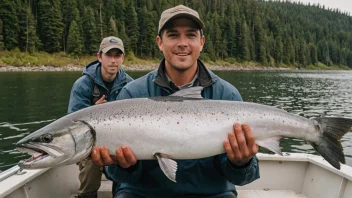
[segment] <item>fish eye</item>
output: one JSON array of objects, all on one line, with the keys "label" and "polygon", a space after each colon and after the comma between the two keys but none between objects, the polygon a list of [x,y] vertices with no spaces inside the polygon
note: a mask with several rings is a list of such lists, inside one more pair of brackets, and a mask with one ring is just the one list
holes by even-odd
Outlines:
[{"label": "fish eye", "polygon": [[41,136],[41,138],[42,142],[46,143],[50,143],[53,139],[51,134],[45,134]]}]

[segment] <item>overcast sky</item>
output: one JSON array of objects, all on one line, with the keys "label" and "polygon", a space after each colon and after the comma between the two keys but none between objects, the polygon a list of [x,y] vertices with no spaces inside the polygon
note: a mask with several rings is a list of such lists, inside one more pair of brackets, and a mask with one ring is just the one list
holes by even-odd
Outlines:
[{"label": "overcast sky", "polygon": [[326,7],[333,8],[337,8],[341,10],[342,11],[346,11],[350,13],[351,16],[352,14],[352,0],[292,0],[297,2],[299,1],[305,3],[311,2],[309,3],[314,4],[326,5],[324,6]]}]

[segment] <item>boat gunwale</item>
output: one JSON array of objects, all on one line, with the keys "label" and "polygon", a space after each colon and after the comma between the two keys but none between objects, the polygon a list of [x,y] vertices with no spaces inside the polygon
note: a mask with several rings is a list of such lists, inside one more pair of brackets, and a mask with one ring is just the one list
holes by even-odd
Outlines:
[{"label": "boat gunwale", "polygon": [[[300,153],[283,153],[283,156],[278,155],[276,154],[272,154],[258,153],[257,156],[260,162],[261,161],[298,162],[303,162],[310,163],[342,177],[352,182],[352,167],[347,165],[341,164],[341,169],[339,170],[333,167],[326,161],[320,156],[310,154]],[[24,186],[29,182],[52,168],[44,168],[46,169],[24,170],[25,174],[18,174],[17,172],[0,182],[0,198],[5,197],[13,192],[18,189]],[[2,174],[4,174],[9,171],[14,171],[10,169],[16,169],[16,166],[15,166],[1,173],[0,174],[0,178]]]}]

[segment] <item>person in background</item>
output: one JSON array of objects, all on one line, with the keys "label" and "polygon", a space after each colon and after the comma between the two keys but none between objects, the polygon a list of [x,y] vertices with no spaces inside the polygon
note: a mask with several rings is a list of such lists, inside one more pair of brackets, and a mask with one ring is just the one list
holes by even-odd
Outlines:
[{"label": "person in background", "polygon": [[[111,36],[103,39],[97,54],[97,60],[92,62],[85,67],[83,74],[73,85],[70,96],[68,108],[68,114],[93,105],[101,104],[106,102],[115,100],[117,96],[125,85],[133,80],[121,67],[124,60],[124,48],[122,40],[116,37]],[[79,174],[80,186],[78,190],[78,197],[83,198],[97,198],[97,192],[101,184],[102,168],[94,164],[89,157],[78,164],[80,172]]]},{"label": "person in background", "polygon": [[[116,149],[116,156],[110,156],[107,149],[98,145],[93,150],[91,156],[94,163],[104,167],[105,173],[112,181],[120,183],[113,191],[115,198],[167,197],[178,197],[193,198],[197,197],[220,198],[233,198],[237,197],[236,185],[245,185],[259,178],[259,171],[258,160],[255,155],[258,151],[250,126],[234,122],[233,131],[229,131],[228,138],[224,139],[223,146],[226,153],[206,158],[190,160],[176,160],[178,165],[177,174],[177,183],[170,180],[164,175],[159,166],[157,160],[137,160],[131,149],[126,145]],[[205,40],[203,33],[204,24],[196,11],[181,5],[163,11],[161,15],[156,41],[164,56],[160,63],[159,68],[130,83],[123,88],[116,99],[123,99],[162,96],[167,96],[183,89],[196,86],[204,87],[202,94],[203,98],[217,100],[225,100],[242,101],[242,97],[236,88],[207,69],[199,59]]]}]

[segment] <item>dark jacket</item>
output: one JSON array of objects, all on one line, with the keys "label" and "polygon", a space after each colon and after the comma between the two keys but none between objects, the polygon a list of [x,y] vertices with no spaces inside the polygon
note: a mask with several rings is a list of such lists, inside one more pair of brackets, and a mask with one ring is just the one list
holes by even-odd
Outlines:
[{"label": "dark jacket", "polygon": [[133,80],[129,75],[125,73],[123,69],[120,69],[114,81],[114,83],[110,91],[110,93],[104,84],[101,74],[101,63],[97,60],[87,65],[84,70],[81,77],[74,83],[71,91],[68,109],[68,114],[76,111],[93,105],[93,98],[94,84],[96,84],[99,90],[100,95],[99,98],[101,98],[103,94],[106,96],[105,100],[110,101],[115,100],[117,96],[120,92],[123,87],[129,82]]},{"label": "dark jacket", "polygon": [[[229,195],[233,194],[237,195],[235,185],[245,185],[259,178],[259,171],[258,162],[256,157],[252,158],[246,166],[240,168],[232,165],[225,154],[215,156],[201,159],[191,160],[176,160],[178,164],[177,177],[177,183],[170,181],[162,172],[156,160],[147,160],[139,161],[135,166],[125,169],[117,165],[105,166],[105,172],[107,177],[120,184],[115,190],[119,193],[128,192],[148,197],[193,197],[219,195]],[[167,96],[178,90],[178,87],[168,82],[165,73],[165,61],[163,60],[158,69],[130,83],[123,88],[117,98],[118,99],[137,98],[159,96]],[[205,68],[201,61],[198,61],[198,77],[192,86],[203,86],[202,96],[207,99],[220,100],[227,100],[242,101],[240,94],[234,86],[220,78],[210,71]]]}]

